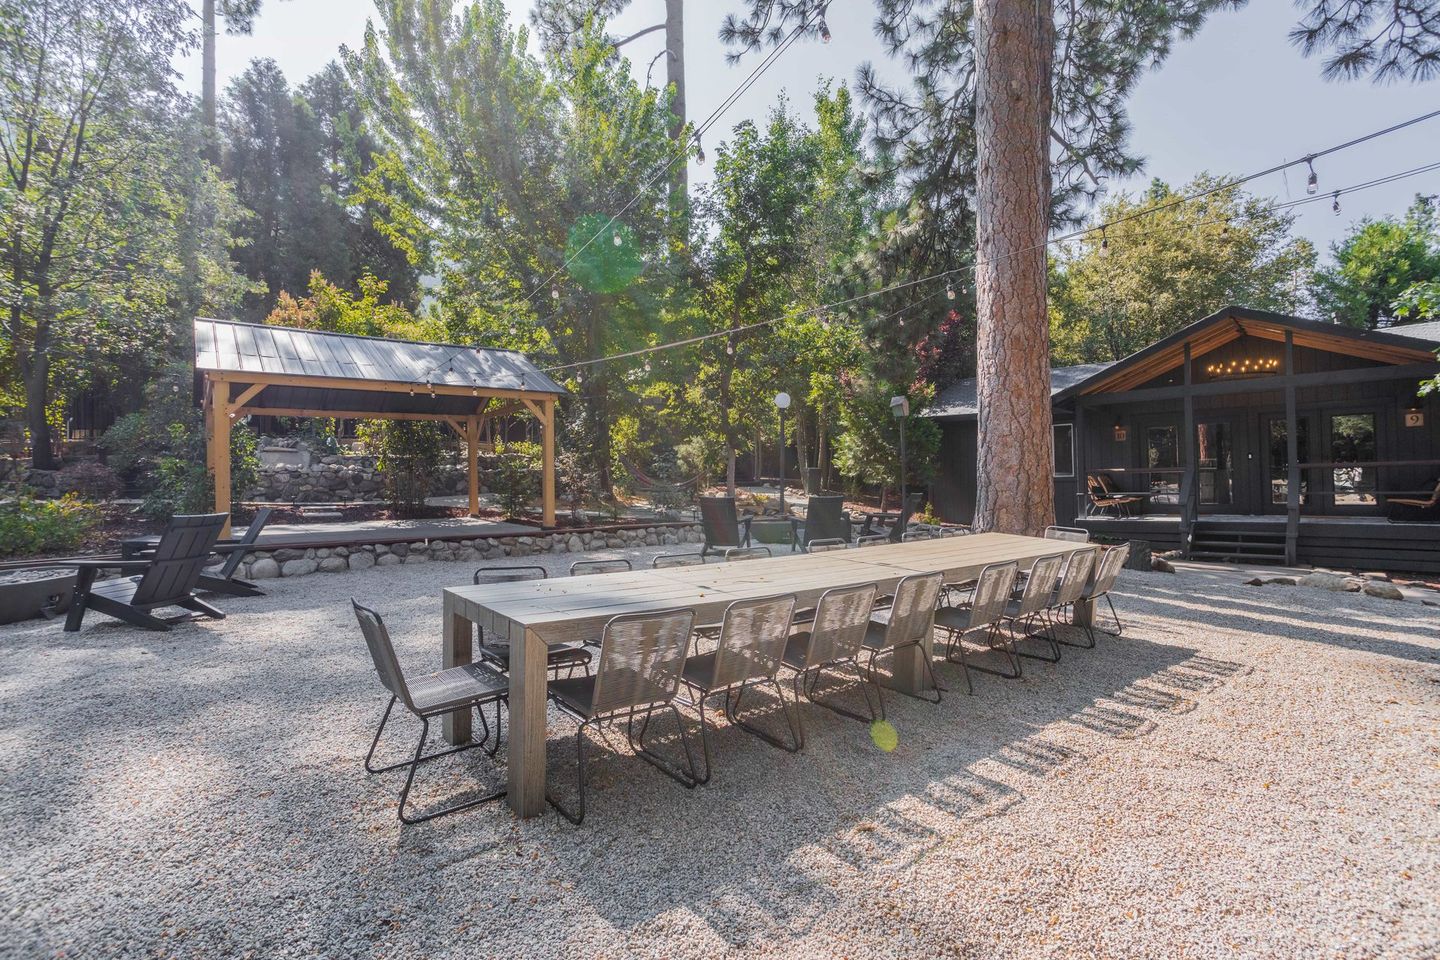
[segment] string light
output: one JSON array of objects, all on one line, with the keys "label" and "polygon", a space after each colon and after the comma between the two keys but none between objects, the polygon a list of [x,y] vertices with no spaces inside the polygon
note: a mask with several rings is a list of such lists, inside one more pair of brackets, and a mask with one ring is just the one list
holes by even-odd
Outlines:
[{"label": "string light", "polygon": [[733,343],[727,342],[726,347],[726,353],[733,356],[735,352],[735,348]]},{"label": "string light", "polygon": [[1313,167],[1313,158],[1307,158],[1305,161],[1309,170],[1306,190],[1308,195],[1313,195],[1317,193],[1318,189],[1318,177]]},{"label": "string light", "polygon": [[643,371],[648,375],[651,371],[651,364],[648,359],[643,362]]},{"label": "string light", "polygon": [[512,323],[509,328],[509,332],[510,336],[515,337],[518,333],[518,326]]},{"label": "string light", "polygon": [[427,380],[427,386],[431,399],[435,398],[435,391],[433,382]]},{"label": "string light", "polygon": [[823,43],[827,44],[831,42],[832,35],[827,22],[822,14],[819,24],[819,30],[821,39]]},{"label": "string light", "polygon": [[1108,257],[1110,253],[1108,238],[1104,226],[1101,229],[1101,241],[1099,253],[1103,257]]},{"label": "string light", "polygon": [[696,160],[699,165],[704,165],[706,162],[706,154],[703,145],[697,136],[696,142],[697,146],[697,153]]},{"label": "string light", "polygon": [[613,233],[612,241],[614,246],[619,247],[622,245],[623,241],[622,236],[618,230]]},{"label": "string light", "polygon": [[550,295],[552,300],[558,301],[560,297],[560,292],[558,287],[552,287]]},{"label": "string light", "polygon": [[413,385],[409,388],[409,396],[414,398],[415,392]]},{"label": "string light", "polygon": [[945,294],[947,299],[952,301],[956,299],[957,295],[952,283],[947,282]]},{"label": "string light", "polygon": [[1339,200],[1340,194],[1341,191],[1337,190],[1332,195],[1332,211],[1337,215],[1341,212],[1341,208]]},{"label": "string light", "polygon": [[1221,234],[1222,238],[1228,237],[1230,230],[1230,222],[1229,218],[1226,218],[1222,225]]}]

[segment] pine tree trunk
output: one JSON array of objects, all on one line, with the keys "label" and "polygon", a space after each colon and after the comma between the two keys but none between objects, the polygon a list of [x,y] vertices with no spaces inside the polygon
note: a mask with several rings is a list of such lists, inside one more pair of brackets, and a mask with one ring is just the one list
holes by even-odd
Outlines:
[{"label": "pine tree trunk", "polygon": [[216,19],[216,0],[202,0],[202,135],[204,139],[203,154],[211,163],[218,163],[217,102]]},{"label": "pine tree trunk", "polygon": [[[678,140],[687,120],[684,49],[683,0],[666,0],[665,41],[667,72],[667,81],[675,90],[672,106],[675,121],[672,125],[672,139]],[[672,194],[671,201],[672,209],[683,211],[687,205],[688,185],[688,163],[678,163],[673,167]]]},{"label": "pine tree trunk", "polygon": [[1037,535],[1054,520],[1048,321],[1046,305],[1046,241],[1049,224],[1050,191],[1049,138],[1054,28],[1051,0],[977,0],[975,7],[977,94],[977,340],[978,436],[976,529]]}]

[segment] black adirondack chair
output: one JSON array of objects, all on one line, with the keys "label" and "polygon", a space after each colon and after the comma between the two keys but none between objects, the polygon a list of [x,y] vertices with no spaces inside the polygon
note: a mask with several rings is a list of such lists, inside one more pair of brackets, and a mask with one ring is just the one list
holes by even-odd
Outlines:
[{"label": "black adirondack chair", "polygon": [[[86,612],[91,609],[147,629],[161,631],[169,630],[172,624],[193,618],[197,614],[221,619],[224,613],[194,596],[204,565],[210,556],[227,518],[227,514],[175,516],[150,556],[134,560],[73,560],[55,564],[78,567],[79,572],[65,627],[68,632],[78,632]],[[103,569],[116,569],[137,574],[95,584],[95,576]],[[153,612],[164,607],[180,607],[191,612],[177,617],[161,618]]]},{"label": "black adirondack chair", "polygon": [[749,516],[739,517],[735,498],[730,497],[699,497],[699,502],[705,543],[701,553],[702,557],[713,551],[721,553],[730,548],[750,546],[750,525],[753,518]]},{"label": "black adirondack chair", "polygon": [[799,527],[798,539],[802,548],[807,550],[812,542],[823,540],[829,541],[840,540],[849,545],[855,539],[851,516],[843,510],[844,496],[812,496],[808,499],[805,519]]},{"label": "black adirondack chair", "polygon": [[909,493],[896,522],[889,531],[889,538],[891,542],[897,543],[901,542],[908,526],[911,517],[923,507],[924,493]]},{"label": "black adirondack chair", "polygon": [[[217,572],[201,572],[197,589],[206,592],[242,596],[263,596],[264,592],[258,585],[235,576],[246,555],[251,552],[272,511],[268,506],[259,509],[242,537],[218,540],[214,551],[224,556],[225,560]],[[161,538],[152,536],[127,540],[122,545],[122,559],[148,559]]]}]

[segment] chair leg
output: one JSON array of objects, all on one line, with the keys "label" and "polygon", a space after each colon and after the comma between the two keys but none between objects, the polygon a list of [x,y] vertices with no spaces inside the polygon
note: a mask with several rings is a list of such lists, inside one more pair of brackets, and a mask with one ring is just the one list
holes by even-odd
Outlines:
[{"label": "chair leg", "polygon": [[964,630],[948,630],[949,636],[946,653],[946,660],[952,663],[956,663],[962,667],[962,674],[967,686],[967,695],[973,696],[974,692],[967,659],[964,651],[963,640]]},{"label": "chair leg", "polygon": [[936,704],[942,702],[942,695],[945,689],[938,681],[935,675],[931,658],[923,655],[923,647],[919,642],[903,644],[888,648],[889,653],[896,654],[901,650],[911,646],[920,647],[922,654],[921,660],[926,674],[929,678],[935,693],[933,698],[924,695],[924,693],[912,693],[898,688],[890,684],[884,684],[874,677],[873,666],[875,657],[886,650],[872,650],[870,664],[871,682],[878,688],[885,687],[913,698]]},{"label": "chair leg", "polygon": [[578,826],[582,824],[585,816],[585,804],[586,782],[585,760],[586,738],[583,733],[590,720],[580,722],[576,732],[578,789],[578,807],[576,812],[569,811],[552,795],[547,792],[546,797],[547,802],[572,824]]},{"label": "chair leg", "polygon": [[[422,753],[428,737],[429,719],[421,716],[422,731],[400,795],[399,818],[403,823],[411,825],[426,822],[435,818],[499,800],[506,796],[507,790],[503,788],[479,798],[464,801],[423,814],[407,817],[406,807],[416,772],[420,764],[459,750],[450,750],[427,756]],[[469,749],[482,744],[469,744],[459,749]]]},{"label": "chair leg", "polygon": [[1115,633],[1111,635],[1118,637],[1122,635],[1123,631],[1123,625],[1119,619],[1111,598],[1108,592],[1103,595],[1108,605],[1116,625]]},{"label": "chair leg", "polygon": [[79,573],[76,585],[73,589],[64,630],[68,632],[75,632],[79,630],[88,606],[90,591],[97,571],[92,568],[82,568]]},{"label": "chair leg", "polygon": [[[1057,642],[1062,645],[1083,649],[1093,649],[1096,645],[1092,626],[1084,625],[1076,629],[1083,629],[1087,639],[1083,641],[1072,641],[1061,638],[1060,633],[1060,627],[1065,625],[1064,608],[1060,608],[1056,613],[1056,619],[1053,625]],[[1071,618],[1073,622],[1073,603]],[[1069,626],[1076,626],[1071,622]]]},{"label": "chair leg", "polygon": [[1000,631],[1000,621],[997,620],[991,627],[987,639],[987,645],[994,651],[998,651],[1004,654],[1011,665],[1011,670],[1007,671],[977,663],[967,663],[967,670],[974,670],[1000,677],[1006,679],[1019,679],[1022,675],[1022,669],[1020,661],[1014,650],[1013,640],[1009,640],[996,644],[996,638]]},{"label": "chair leg", "polygon": [[[857,661],[853,659],[819,666],[797,674],[796,679],[797,703],[797,718],[799,695],[803,692],[805,699],[814,704],[842,716],[866,723],[872,723],[881,716],[871,702],[869,689],[871,685]],[[859,686],[866,705],[867,715],[862,715],[816,696],[819,682],[826,666],[839,666],[846,663],[855,670]]]},{"label": "chair leg", "polygon": [[[369,751],[365,759],[365,768],[368,773],[375,774],[385,773],[412,765],[415,761],[407,760],[380,767],[373,767],[373,758],[397,699],[393,697],[385,710]],[[433,754],[422,756],[419,761],[423,763],[468,750],[485,747],[485,739],[446,749]],[[493,757],[498,749],[498,721],[500,702],[496,700],[497,716],[497,741],[495,750],[486,747],[486,752]],[[480,706],[482,723],[486,730],[488,740],[488,723],[484,723],[483,707]]]},{"label": "chair leg", "polygon": [[225,613],[212,605],[192,595],[178,602],[177,606],[214,619],[225,619]]},{"label": "chair leg", "polygon": [[[1055,663],[1059,661],[1061,653],[1053,638],[1042,633],[1037,633],[1032,629],[1034,622],[1037,617],[1044,619],[1043,612],[1027,615],[1020,624],[1025,631],[1012,645],[1012,649],[1017,656],[1048,663]],[[1033,639],[1044,639],[1053,648],[1050,656],[1038,653],[1025,652],[1018,647],[1018,642]],[[1012,628],[1016,627],[1016,621],[1012,619]]]},{"label": "chair leg", "polygon": [[648,730],[649,723],[655,709],[654,704],[646,711],[638,738],[633,733],[633,725],[634,715],[632,710],[627,728],[627,736],[636,754],[666,775],[688,789],[693,789],[698,783],[695,776],[694,760],[684,728],[683,717],[673,703],[664,705],[671,709],[676,719],[682,746],[686,759],[686,768],[682,771],[667,761],[645,744],[644,738]]},{"label": "chair leg", "polygon": [[791,740],[788,744],[781,739],[770,734],[751,724],[739,719],[738,712],[741,699],[748,685],[741,683],[732,700],[728,692],[725,698],[725,712],[729,722],[762,740],[787,752],[795,753],[801,749],[800,735],[796,732],[794,720],[786,703],[782,689],[777,681],[771,678],[769,682],[774,685],[781,707],[791,731]]}]

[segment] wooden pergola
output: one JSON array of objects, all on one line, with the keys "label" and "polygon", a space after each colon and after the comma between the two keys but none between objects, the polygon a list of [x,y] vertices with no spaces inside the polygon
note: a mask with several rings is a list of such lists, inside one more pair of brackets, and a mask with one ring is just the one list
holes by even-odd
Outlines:
[{"label": "wooden pergola", "polygon": [[465,442],[470,515],[479,514],[478,454],[487,446],[481,439],[489,419],[521,412],[532,414],[541,425],[543,457],[542,482],[543,522],[547,527],[555,524],[555,400],[566,391],[520,353],[507,350],[394,340],[201,318],[195,321],[195,372],[207,430],[207,464],[214,476],[216,512],[231,512],[230,437],[232,422],[245,415],[351,419],[426,420],[447,423]]}]

